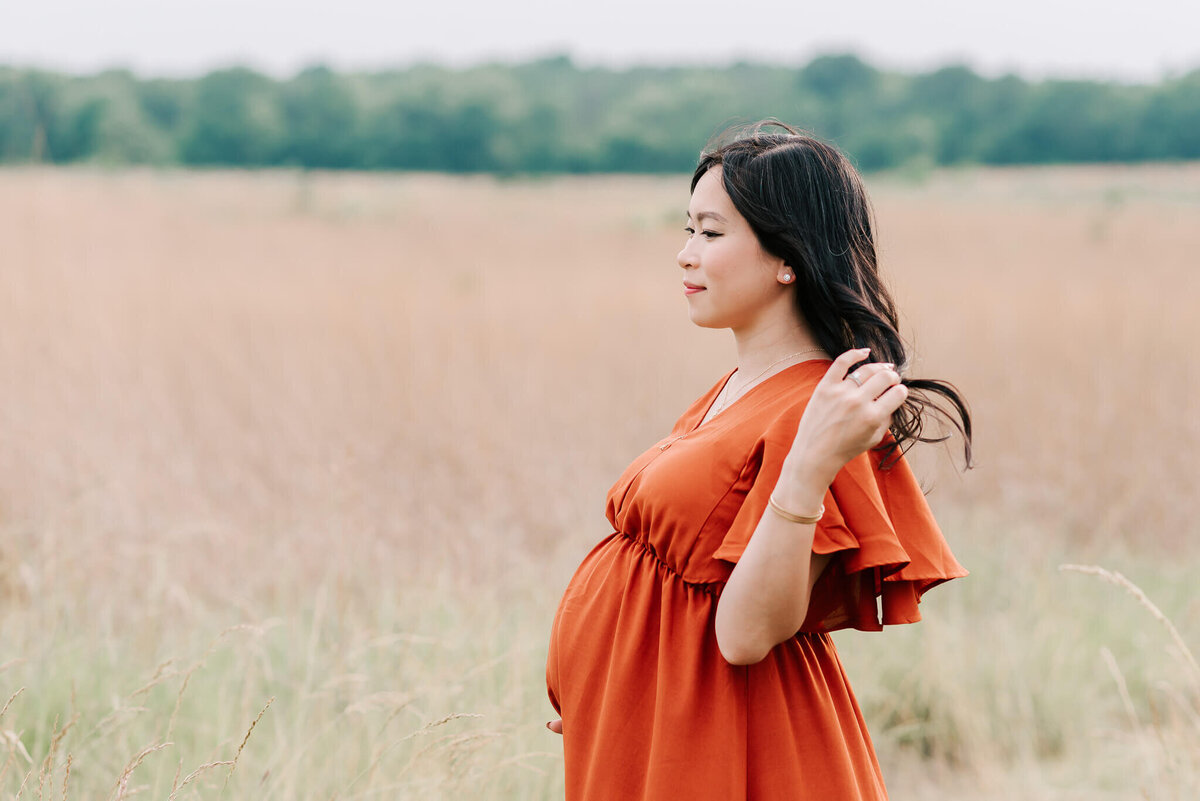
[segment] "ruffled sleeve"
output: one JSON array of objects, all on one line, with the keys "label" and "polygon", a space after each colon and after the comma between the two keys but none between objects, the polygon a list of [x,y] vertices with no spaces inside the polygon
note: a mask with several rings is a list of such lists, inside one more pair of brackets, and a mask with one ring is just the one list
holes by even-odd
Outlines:
[{"label": "ruffled sleeve", "polygon": [[[888,625],[920,621],[918,602],[925,591],[942,582],[968,574],[952,555],[907,461],[902,458],[887,469],[879,469],[884,454],[874,449],[855,458],[838,473],[824,499],[825,513],[815,530],[813,552],[835,555],[815,585],[802,632],[832,631],[846,627],[875,632]],[[713,557],[732,562],[738,561],[767,507],[767,500],[778,479],[798,421],[798,416],[771,427],[759,442],[742,473],[753,481],[739,510]]]}]

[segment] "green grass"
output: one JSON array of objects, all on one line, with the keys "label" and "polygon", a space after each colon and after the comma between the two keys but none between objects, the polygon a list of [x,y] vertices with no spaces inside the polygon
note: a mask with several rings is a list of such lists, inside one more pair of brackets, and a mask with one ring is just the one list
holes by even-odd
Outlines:
[{"label": "green grass", "polygon": [[[0,672],[7,694],[23,688],[0,719],[9,754],[0,797],[59,798],[70,758],[69,798],[121,797],[118,781],[138,755],[154,747],[129,773],[126,793],[164,799],[191,772],[206,767],[177,797],[288,799],[450,798],[533,799],[562,796],[560,744],[542,725],[552,714],[541,683],[545,644],[557,594],[544,575],[532,572],[480,589],[443,573],[401,588],[374,582],[353,586],[331,578],[304,594],[294,591],[269,607],[232,613],[216,604],[187,618],[159,608],[103,626],[77,625],[105,611],[59,604],[77,623],[57,630],[36,617],[6,616],[4,654],[23,654]],[[1200,785],[1200,730],[1196,725],[1200,685],[1165,627],[1129,593],[1095,577],[1058,570],[1071,554],[1037,529],[1001,531],[998,521],[962,519],[951,534],[972,576],[931,591],[922,606],[926,621],[876,634],[846,631],[835,636],[897,799],[914,797],[901,778],[947,771],[946,787],[972,776],[997,797],[1019,790],[1025,797],[1188,798]],[[1181,625],[1184,642],[1197,641],[1188,570],[1113,553],[1108,564],[1138,578],[1148,595]]]}]

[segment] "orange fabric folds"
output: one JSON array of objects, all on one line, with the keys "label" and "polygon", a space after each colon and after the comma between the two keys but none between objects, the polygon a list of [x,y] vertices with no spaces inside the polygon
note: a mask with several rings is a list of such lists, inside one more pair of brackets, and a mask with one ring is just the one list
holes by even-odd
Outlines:
[{"label": "orange fabric folds", "polygon": [[[883,470],[883,452],[873,449],[851,461],[839,472],[824,499],[825,513],[815,530],[813,550],[817,553],[837,555],[815,585],[808,615],[801,631],[833,631],[844,627],[877,632],[885,625],[919,622],[918,600],[926,590],[947,580],[968,575],[950,551],[908,463],[902,458]],[[764,512],[791,445],[804,403],[784,410],[757,444],[748,468],[753,483],[714,557],[735,563],[739,558]]]},{"label": "orange fabric folds", "polygon": [[700,424],[728,376],[691,405],[670,433],[631,463],[608,492],[606,514],[613,531],[592,549],[569,582],[553,623],[546,672],[549,697],[562,718],[567,801],[818,801],[884,801],[886,793],[867,730],[828,631],[850,627],[868,630],[919,619],[917,601],[930,586],[965,573],[953,558],[905,461],[880,472],[877,453],[864,454],[840,471],[825,500],[826,513],[816,530],[814,550],[835,555],[815,587],[809,617],[800,633],[775,646],[761,662],[747,666],[728,665],[717,646],[713,622],[721,592],[765,510],[808,398],[830,362],[821,360],[796,364],[754,386],[710,421]]}]

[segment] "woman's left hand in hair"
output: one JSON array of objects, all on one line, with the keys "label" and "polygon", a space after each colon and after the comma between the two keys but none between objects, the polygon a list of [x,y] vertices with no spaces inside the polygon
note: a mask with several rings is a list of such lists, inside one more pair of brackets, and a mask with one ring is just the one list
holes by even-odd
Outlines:
[{"label": "woman's left hand in hair", "polygon": [[850,372],[851,368],[868,357],[869,350],[857,349],[843,353],[836,358],[815,389],[801,418],[792,447],[785,462],[785,469],[816,478],[827,486],[842,467],[861,453],[881,442],[891,425],[893,414],[904,402],[909,394],[893,364],[867,363]]}]

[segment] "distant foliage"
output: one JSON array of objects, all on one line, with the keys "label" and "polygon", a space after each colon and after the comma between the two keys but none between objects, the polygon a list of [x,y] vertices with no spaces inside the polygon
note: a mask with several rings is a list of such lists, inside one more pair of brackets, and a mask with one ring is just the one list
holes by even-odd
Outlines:
[{"label": "distant foliage", "polygon": [[886,72],[850,54],[820,56],[801,68],[743,63],[725,67],[582,68],[563,56],[516,64],[491,64],[464,69],[422,65],[385,73],[338,74],[324,67],[312,67],[282,82],[243,68],[223,69],[193,80],[141,79],[124,70],[76,78],[35,70],[0,69],[0,162],[167,164],[512,173],[583,172],[670,172],[690,170],[707,138],[728,123],[774,116],[804,127],[847,150],[863,170],[936,165],[1144,161],[1200,158],[1200,69],[1150,86],[1063,80],[1028,82],[1012,75],[988,79],[959,64],[916,75]]}]

